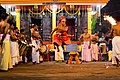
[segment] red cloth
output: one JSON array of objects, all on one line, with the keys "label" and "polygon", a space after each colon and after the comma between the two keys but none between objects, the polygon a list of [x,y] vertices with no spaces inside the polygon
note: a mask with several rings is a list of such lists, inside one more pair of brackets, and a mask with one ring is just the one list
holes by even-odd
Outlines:
[{"label": "red cloth", "polygon": [[54,42],[57,43],[60,47],[62,44],[63,41],[65,44],[70,44],[71,43],[70,38],[69,38],[67,33],[66,32],[62,32],[64,33],[61,33],[61,35],[59,34],[55,34],[54,37]]}]

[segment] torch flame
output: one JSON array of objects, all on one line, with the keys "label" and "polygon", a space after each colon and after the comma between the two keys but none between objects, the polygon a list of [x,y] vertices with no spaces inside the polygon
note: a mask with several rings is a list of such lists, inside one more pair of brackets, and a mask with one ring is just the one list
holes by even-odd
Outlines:
[{"label": "torch flame", "polygon": [[109,21],[112,25],[116,25],[116,21],[112,16],[106,15],[108,16],[104,16],[104,20],[105,20]]}]

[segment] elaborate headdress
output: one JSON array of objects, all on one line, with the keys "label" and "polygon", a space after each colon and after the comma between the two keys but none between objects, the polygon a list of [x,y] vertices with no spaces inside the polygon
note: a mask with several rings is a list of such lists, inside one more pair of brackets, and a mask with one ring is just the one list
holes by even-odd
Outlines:
[{"label": "elaborate headdress", "polygon": [[64,16],[60,16],[60,18],[58,22],[56,23],[59,25],[61,21],[66,21],[66,17]]}]

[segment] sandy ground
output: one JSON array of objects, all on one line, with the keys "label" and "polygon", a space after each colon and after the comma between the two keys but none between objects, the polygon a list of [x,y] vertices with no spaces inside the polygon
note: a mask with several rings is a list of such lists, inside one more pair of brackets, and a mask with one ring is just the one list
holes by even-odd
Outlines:
[{"label": "sandy ground", "polygon": [[80,65],[74,64],[67,64],[63,62],[64,63],[48,62],[43,62],[45,63],[37,64],[33,65],[32,63],[22,64],[19,65],[13,68],[15,69],[11,70],[7,71],[9,72],[0,72],[0,80],[120,80],[120,69],[119,67],[111,66],[111,62],[91,62],[79,64]]}]

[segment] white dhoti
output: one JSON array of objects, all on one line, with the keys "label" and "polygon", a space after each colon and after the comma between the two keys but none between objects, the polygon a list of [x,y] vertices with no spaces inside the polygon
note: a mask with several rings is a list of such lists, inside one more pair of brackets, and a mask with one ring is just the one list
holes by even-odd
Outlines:
[{"label": "white dhoti", "polygon": [[[11,35],[7,34],[3,42],[2,49],[3,47],[2,54],[0,54],[1,56],[0,66],[0,70],[8,70],[9,68],[13,68],[11,59],[10,48],[10,36]],[[2,38],[3,34],[0,34],[0,39],[2,39],[1,36]]]},{"label": "white dhoti", "polygon": [[91,48],[92,56],[92,60],[98,60],[98,47],[97,43],[95,44],[91,44]]},{"label": "white dhoti", "polygon": [[83,44],[82,51],[82,60],[85,61],[91,61],[91,53],[89,47],[89,43],[90,45],[89,40],[88,42],[84,42]]},{"label": "white dhoti", "polygon": [[117,64],[116,61],[116,57],[120,62],[120,36],[115,36],[112,41],[112,47],[113,45],[112,52],[113,52],[112,59],[112,64]]},{"label": "white dhoti", "polygon": [[55,54],[55,59],[56,61],[60,60],[64,60],[63,48],[60,46],[59,47],[59,52],[58,52],[56,47]]},{"label": "white dhoti", "polygon": [[19,60],[19,46],[17,42],[15,42],[11,41],[10,45],[11,49],[11,55],[12,61],[12,65],[18,64]]},{"label": "white dhoti", "polygon": [[32,47],[32,62],[40,63],[38,62],[40,62],[39,57],[40,56],[39,51],[37,51],[39,47],[36,43],[36,40],[32,40],[32,45],[35,47]]}]

